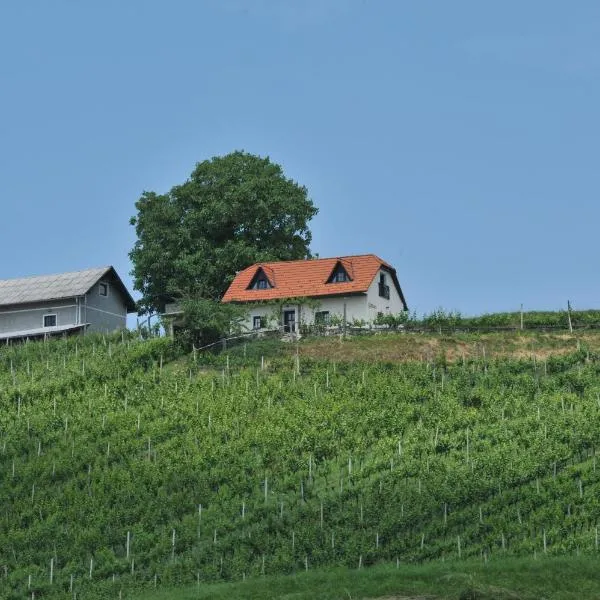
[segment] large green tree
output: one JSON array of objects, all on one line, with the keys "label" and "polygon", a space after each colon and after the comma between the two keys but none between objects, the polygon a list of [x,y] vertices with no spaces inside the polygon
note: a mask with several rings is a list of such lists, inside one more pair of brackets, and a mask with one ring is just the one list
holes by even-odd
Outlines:
[{"label": "large green tree", "polygon": [[317,211],[305,188],[285,176],[281,167],[267,159],[238,150],[227,155],[198,163],[187,181],[174,187],[167,193],[144,192],[136,203],[137,215],[130,220],[136,230],[137,240],[130,254],[133,265],[134,287],[142,293],[140,308],[142,312],[162,311],[166,302],[176,299],[203,299],[219,301],[238,270],[260,261],[300,259],[310,257],[311,234],[307,224]]}]

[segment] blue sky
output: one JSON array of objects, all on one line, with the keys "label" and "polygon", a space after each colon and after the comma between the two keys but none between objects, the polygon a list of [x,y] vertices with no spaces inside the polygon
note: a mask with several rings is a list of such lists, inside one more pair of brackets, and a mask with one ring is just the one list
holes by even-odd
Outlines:
[{"label": "blue sky", "polygon": [[290,177],[307,186],[320,212],[312,224],[313,250],[323,257],[374,252],[395,265],[410,307],[422,314],[441,306],[471,314],[501,310],[561,308],[569,298],[576,308],[600,307],[598,232],[600,219],[600,3],[594,0],[576,2],[526,1],[276,0],[80,0],[6,0],[0,4],[0,279],[112,264],[130,284],[128,253],[136,238],[128,222],[142,190],[166,191],[187,178],[196,162],[237,149],[272,157]]}]

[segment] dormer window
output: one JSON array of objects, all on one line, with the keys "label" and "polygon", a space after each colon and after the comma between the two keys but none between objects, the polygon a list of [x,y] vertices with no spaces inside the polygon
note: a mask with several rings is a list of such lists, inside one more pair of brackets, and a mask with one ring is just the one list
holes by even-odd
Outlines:
[{"label": "dormer window", "polygon": [[256,273],[247,289],[260,290],[264,290],[272,288],[273,286],[262,268],[260,268]]},{"label": "dormer window", "polygon": [[351,281],[351,280],[346,270],[342,264],[339,261],[328,279],[327,283],[338,283],[347,282]]}]

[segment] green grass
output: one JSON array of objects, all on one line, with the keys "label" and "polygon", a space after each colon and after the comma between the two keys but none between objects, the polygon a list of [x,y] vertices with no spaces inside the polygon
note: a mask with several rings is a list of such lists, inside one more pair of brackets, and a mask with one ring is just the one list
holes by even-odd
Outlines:
[{"label": "green grass", "polygon": [[387,597],[436,598],[442,600],[592,600],[600,598],[599,560],[595,557],[526,558],[493,560],[485,564],[481,561],[464,561],[438,562],[420,565],[376,566],[361,570],[341,568],[304,572],[295,575],[274,577],[257,577],[240,582],[181,587],[154,592],[146,591],[141,595],[132,597],[147,600],[200,600],[204,599],[227,600],[242,598],[248,600],[269,598],[275,600],[342,600]]}]

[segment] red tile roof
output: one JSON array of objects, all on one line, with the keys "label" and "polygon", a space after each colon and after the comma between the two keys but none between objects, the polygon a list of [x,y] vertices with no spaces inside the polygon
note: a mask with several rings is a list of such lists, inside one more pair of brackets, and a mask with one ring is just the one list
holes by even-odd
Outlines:
[{"label": "red tile roof", "polygon": [[[404,303],[404,299],[393,267],[374,254],[321,259],[257,263],[238,273],[222,299],[223,302],[257,302],[276,299],[299,297],[314,297],[360,293],[366,292],[382,266],[390,271],[395,285]],[[266,289],[247,289],[257,272],[262,268],[273,287]],[[351,281],[336,283],[326,283],[338,263],[343,265]]]}]

